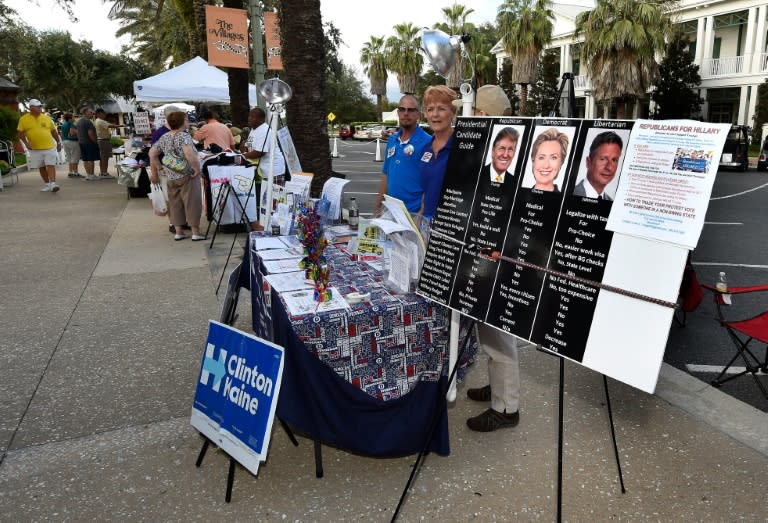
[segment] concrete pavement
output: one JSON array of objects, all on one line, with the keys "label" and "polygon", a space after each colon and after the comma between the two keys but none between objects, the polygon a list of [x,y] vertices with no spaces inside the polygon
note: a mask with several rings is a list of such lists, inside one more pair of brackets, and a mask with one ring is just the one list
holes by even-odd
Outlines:
[{"label": "concrete pavement", "polygon": [[[324,447],[325,478],[315,479],[311,441],[301,438],[297,449],[276,426],[268,460],[256,478],[238,467],[232,503],[223,503],[227,458],[220,452],[210,452],[199,470],[193,465],[202,441],[188,422],[208,318],[218,318],[220,304],[214,292],[232,236],[222,234],[211,251],[207,243],[173,242],[165,219],[152,216],[148,200],[126,199],[125,190],[113,181],[88,182],[68,178],[60,167],[58,194],[41,193],[38,173],[22,173],[18,184],[0,193],[2,330],[0,353],[0,521],[182,521],[224,518],[234,521],[389,521],[409,473],[413,458],[375,460]],[[600,376],[568,362],[566,378],[563,514],[564,521],[767,521],[768,415],[725,395],[691,376],[665,365],[654,396],[611,381],[610,389],[627,494],[619,491]],[[465,387],[482,385],[487,378],[483,359],[471,371],[449,413],[452,450],[450,457],[428,456],[402,513],[400,521],[553,521],[556,509],[557,359],[529,348],[521,351],[521,425],[487,435],[467,430],[463,421],[486,407],[466,400]],[[248,330],[249,300],[244,292],[237,327]]]}]

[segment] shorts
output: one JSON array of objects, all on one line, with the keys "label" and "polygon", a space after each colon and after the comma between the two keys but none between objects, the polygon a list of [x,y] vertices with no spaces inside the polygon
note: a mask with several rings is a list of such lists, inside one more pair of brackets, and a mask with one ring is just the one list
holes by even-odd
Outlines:
[{"label": "shorts", "polygon": [[108,162],[112,155],[112,147],[110,139],[98,139],[98,146],[100,154],[100,160],[103,161]]},{"label": "shorts", "polygon": [[85,144],[79,144],[81,153],[81,160],[85,162],[92,162],[100,160],[100,155],[99,148],[97,144],[92,142],[89,142]]},{"label": "shorts", "polygon": [[69,140],[64,140],[63,145],[66,159],[66,163],[71,164],[76,164],[80,161],[81,153],[79,144],[77,141]]},{"label": "shorts", "polygon": [[55,166],[58,162],[58,152],[56,147],[43,150],[29,150],[29,167],[33,169],[49,166]]}]

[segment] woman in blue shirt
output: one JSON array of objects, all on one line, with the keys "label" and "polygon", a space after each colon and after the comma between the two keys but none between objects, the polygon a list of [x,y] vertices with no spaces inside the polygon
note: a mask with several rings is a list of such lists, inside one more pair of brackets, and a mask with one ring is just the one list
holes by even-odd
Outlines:
[{"label": "woman in blue shirt", "polygon": [[420,154],[420,174],[421,182],[424,193],[421,213],[425,219],[431,220],[436,212],[449,154],[453,140],[453,132],[452,123],[456,114],[456,108],[453,102],[457,97],[454,91],[444,85],[428,87],[425,92],[423,100],[423,106],[427,121],[433,134],[432,140],[425,145]]}]

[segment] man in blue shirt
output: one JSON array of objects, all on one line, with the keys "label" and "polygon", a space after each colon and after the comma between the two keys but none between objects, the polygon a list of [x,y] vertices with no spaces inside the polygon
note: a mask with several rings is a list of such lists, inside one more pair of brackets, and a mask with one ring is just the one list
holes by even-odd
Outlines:
[{"label": "man in blue shirt", "polygon": [[388,138],[384,164],[382,171],[384,176],[381,182],[377,199],[374,210],[375,215],[379,213],[384,194],[400,199],[411,213],[417,213],[421,207],[423,190],[421,186],[419,171],[419,152],[430,140],[430,136],[418,125],[421,118],[418,101],[413,95],[407,94],[401,98],[397,109],[400,128],[398,132]]}]

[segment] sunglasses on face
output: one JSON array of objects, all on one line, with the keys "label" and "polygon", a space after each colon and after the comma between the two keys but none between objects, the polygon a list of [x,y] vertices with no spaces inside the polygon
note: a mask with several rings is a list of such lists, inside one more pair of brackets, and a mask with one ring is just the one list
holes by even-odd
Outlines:
[{"label": "sunglasses on face", "polygon": [[399,107],[398,106],[397,111],[401,113],[415,113],[419,111],[418,108],[408,107]]}]

